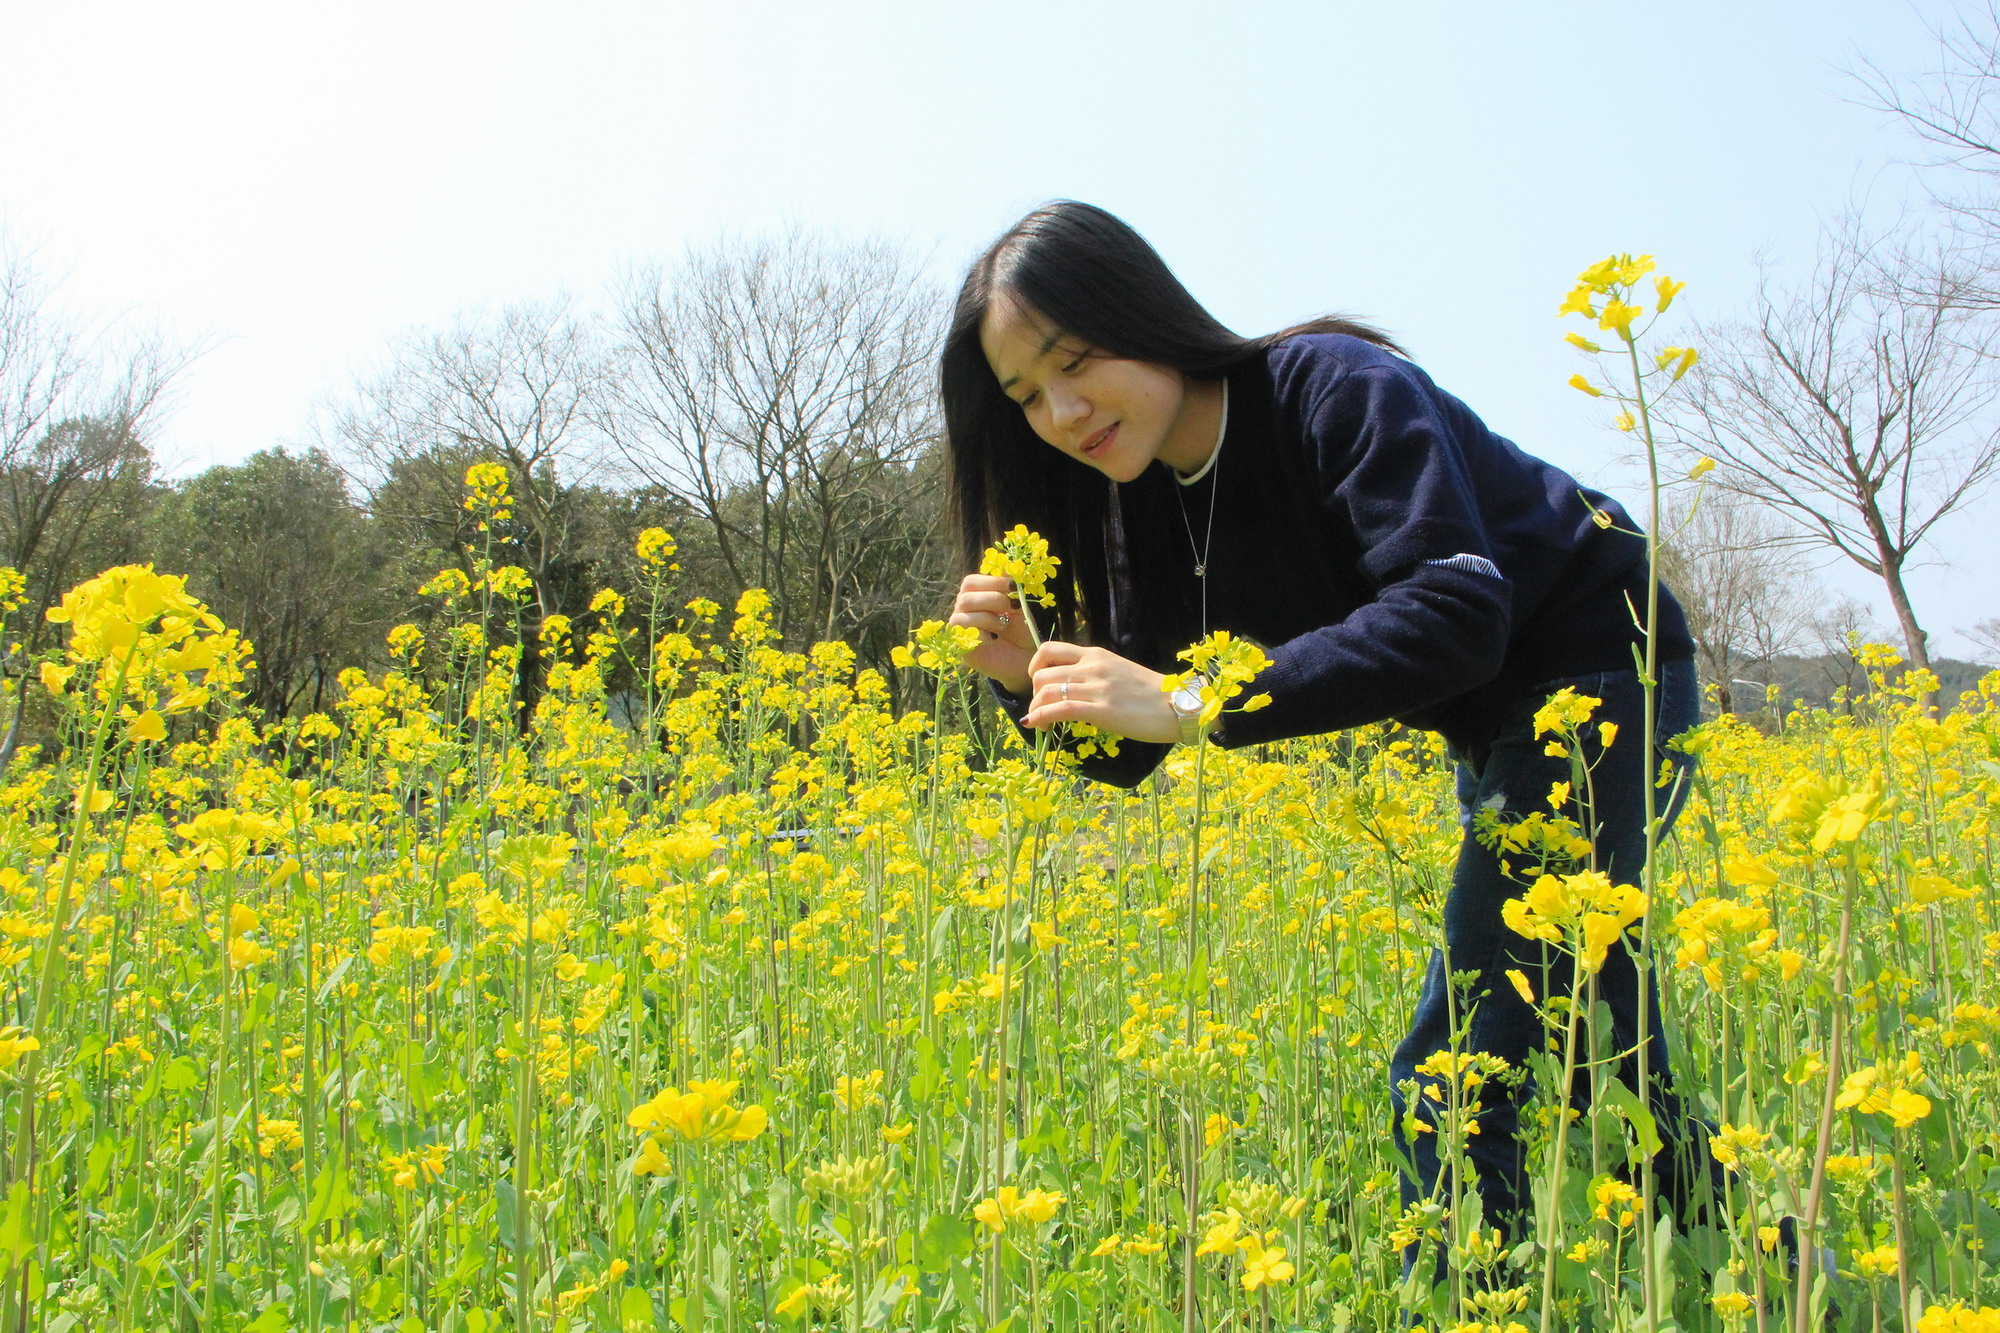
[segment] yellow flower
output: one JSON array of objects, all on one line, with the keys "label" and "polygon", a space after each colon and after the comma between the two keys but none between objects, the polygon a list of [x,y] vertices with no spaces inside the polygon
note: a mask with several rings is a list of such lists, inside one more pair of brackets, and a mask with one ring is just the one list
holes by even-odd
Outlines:
[{"label": "yellow flower", "polygon": [[[1598,353],[1602,351],[1602,347],[1596,343],[1575,332],[1565,334],[1565,341],[1571,345],[1590,353]],[[1594,314],[1594,312],[1585,310],[1578,313]],[[1558,313],[1571,313],[1567,308]]]},{"label": "yellow flower", "polygon": [[1503,921],[1515,934],[1568,946],[1586,972],[1601,969],[1610,946],[1645,913],[1646,896],[1634,886],[1613,884],[1602,872],[1587,871],[1564,876],[1540,875],[1522,897],[1506,900],[1502,906]]},{"label": "yellow flower", "polygon": [[1724,1123],[1711,1138],[1711,1153],[1717,1162],[1733,1171],[1739,1171],[1743,1153],[1761,1151],[1769,1136],[1755,1128]]},{"label": "yellow flower", "polygon": [[658,527],[648,527],[639,534],[636,544],[637,557],[650,573],[656,573],[677,553],[677,543],[666,530]]},{"label": "yellow flower", "polygon": [[878,1069],[858,1078],[843,1075],[836,1079],[833,1094],[835,1104],[844,1111],[852,1112],[880,1101],[880,1089],[884,1080],[884,1071]]},{"label": "yellow flower", "polygon": [[1928,1307],[1917,1323],[1916,1333],[2000,1333],[2000,1308],[1990,1307],[1971,1308],[1955,1301],[1950,1307],[1932,1305]]},{"label": "yellow flower", "polygon": [[1639,1200],[1638,1191],[1629,1183],[1607,1176],[1598,1178],[1591,1187],[1591,1195],[1595,1202],[1594,1216],[1600,1220],[1612,1221],[1620,1228],[1633,1225]]},{"label": "yellow flower", "polygon": [[242,969],[257,966],[275,957],[275,953],[246,938],[239,936],[230,940],[228,950],[230,961],[233,968]]},{"label": "yellow flower", "polygon": [[671,1169],[671,1163],[665,1154],[657,1139],[649,1135],[643,1140],[640,1153],[633,1166],[634,1174],[641,1176],[652,1174],[667,1174]]},{"label": "yellow flower", "polygon": [[1933,1105],[1927,1097],[1912,1090],[1908,1085],[1922,1076],[1921,1057],[1914,1051],[1907,1054],[1901,1063],[1875,1065],[1856,1070],[1845,1079],[1835,1101],[1836,1109],[1851,1109],[1863,1114],[1888,1115],[1896,1129],[1907,1129],[1930,1114]]},{"label": "yellow flower", "polygon": [[1520,969],[1509,969],[1504,973],[1511,985],[1525,1003],[1532,1005],[1535,1003],[1535,995],[1527,977]]},{"label": "yellow flower", "polygon": [[1572,387],[1593,397],[1602,397],[1603,393],[1584,376],[1580,372],[1572,375],[1568,383]]},{"label": "yellow flower", "polygon": [[1864,1251],[1857,1251],[1854,1255],[1854,1267],[1862,1277],[1872,1279],[1893,1276],[1898,1272],[1900,1265],[1900,1255],[1897,1247],[1891,1244]]},{"label": "yellow flower", "polygon": [[511,517],[511,501],[508,474],[504,466],[496,462],[484,461],[469,466],[464,479],[469,492],[463,503],[463,510],[481,516],[477,525],[480,531],[489,531],[489,521],[501,521]]},{"label": "yellow flower", "polygon": [[1825,851],[1836,842],[1854,842],[1873,819],[1880,805],[1882,792],[1866,790],[1839,797],[1828,805],[1821,817],[1811,843],[1816,851]]},{"label": "yellow flower", "polygon": [[1898,1087],[1890,1093],[1881,1111],[1889,1116],[1896,1129],[1907,1129],[1930,1114],[1932,1105],[1927,1097]]},{"label": "yellow flower", "polygon": [[630,1127],[642,1131],[664,1127],[684,1140],[700,1142],[746,1142],[759,1136],[768,1125],[768,1113],[758,1104],[738,1109],[727,1103],[739,1085],[734,1081],[712,1081],[694,1080],[685,1093],[671,1086],[649,1101],[641,1104],[628,1113],[627,1122]]},{"label": "yellow flower", "polygon": [[1632,323],[1644,313],[1643,308],[1629,304],[1613,296],[1607,303],[1599,318],[1599,327],[1606,331],[1616,332],[1629,343],[1634,336],[1631,330]]},{"label": "yellow flower", "polygon": [[1237,1239],[1242,1225],[1242,1217],[1233,1209],[1229,1209],[1220,1221],[1210,1227],[1196,1251],[1197,1257],[1213,1254],[1230,1254],[1235,1252]]},{"label": "yellow flower", "polygon": [[1674,298],[1685,288],[1685,283],[1674,281],[1662,274],[1655,277],[1656,305],[1658,310],[1663,313],[1668,309]]},{"label": "yellow flower", "polygon": [[20,1026],[0,1027],[0,1069],[11,1067],[25,1054],[42,1049],[39,1041]]},{"label": "yellow flower", "polygon": [[1024,1220],[1031,1225],[1040,1225],[1050,1220],[1066,1196],[1036,1188],[1024,1194],[1015,1186],[1003,1186],[994,1195],[976,1204],[973,1211],[975,1220],[996,1233],[1005,1232],[1008,1223]]},{"label": "yellow flower", "polygon": [[976,1203],[972,1212],[976,1221],[986,1226],[995,1233],[1005,1232],[1005,1218],[998,1198],[989,1198]]},{"label": "yellow flower", "polygon": [[1059,1205],[1065,1201],[1065,1195],[1034,1188],[1021,1198],[1018,1211],[1020,1216],[1037,1225],[1045,1223],[1052,1219]]},{"label": "yellow flower", "polygon": [[1246,1252],[1244,1269],[1241,1279],[1243,1289],[1248,1292],[1257,1290],[1260,1286],[1290,1280],[1294,1275],[1294,1266],[1285,1258],[1286,1252],[1282,1247],[1265,1248],[1252,1237],[1253,1248]]},{"label": "yellow flower", "polygon": [[1055,596],[1046,589],[1061,562],[1050,553],[1046,540],[1023,525],[1017,525],[986,550],[982,558],[980,572],[986,575],[1010,578],[1017,586],[1024,602],[1031,601],[1047,607],[1055,606]]},{"label": "yellow flower", "polygon": [[1090,1253],[1089,1257],[1100,1258],[1115,1254],[1119,1248],[1122,1238],[1121,1234],[1114,1232],[1098,1243]]}]

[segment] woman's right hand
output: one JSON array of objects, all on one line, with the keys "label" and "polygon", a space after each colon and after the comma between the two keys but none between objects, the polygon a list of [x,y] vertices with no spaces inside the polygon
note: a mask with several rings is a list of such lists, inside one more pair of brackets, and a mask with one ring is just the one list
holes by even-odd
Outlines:
[{"label": "woman's right hand", "polygon": [[998,681],[1008,692],[1026,697],[1032,690],[1028,667],[1035,647],[1023,612],[1013,598],[1011,580],[1003,576],[969,574],[963,577],[948,623],[972,627],[981,631],[981,642],[965,656],[966,665]]}]

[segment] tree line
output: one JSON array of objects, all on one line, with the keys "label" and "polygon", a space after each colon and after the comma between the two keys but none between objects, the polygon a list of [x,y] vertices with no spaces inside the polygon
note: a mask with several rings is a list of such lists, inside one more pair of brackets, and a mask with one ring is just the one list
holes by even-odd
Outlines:
[{"label": "tree line", "polygon": [[[522,568],[530,582],[528,621],[586,616],[599,589],[639,586],[635,541],[646,528],[665,528],[677,542],[673,614],[695,597],[730,605],[748,587],[767,588],[783,647],[839,638],[880,667],[917,620],[936,613],[956,579],[942,525],[940,428],[932,385],[942,300],[906,256],[888,245],[798,234],[772,240],[728,241],[626,275],[606,316],[593,318],[568,299],[519,302],[404,335],[315,422],[307,442],[164,482],[148,444],[169,384],[192,357],[160,337],[97,339],[58,315],[30,255],[0,255],[0,557],[27,575],[31,614],[20,620],[24,661],[50,642],[38,612],[76,581],[112,564],[144,560],[188,576],[190,589],[257,646],[249,703],[267,721],[323,707],[342,668],[380,666],[391,626],[426,623],[435,603],[415,590],[441,568],[471,569],[481,559]],[[463,505],[467,467],[485,460],[504,467],[513,501],[509,517],[484,531]]]}]

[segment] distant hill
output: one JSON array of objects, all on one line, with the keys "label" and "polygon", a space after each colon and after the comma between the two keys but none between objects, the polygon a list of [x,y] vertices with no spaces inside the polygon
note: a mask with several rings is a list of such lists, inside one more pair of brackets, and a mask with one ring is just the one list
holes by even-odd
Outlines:
[{"label": "distant hill", "polygon": [[[1830,708],[1836,692],[1845,689],[1849,697],[1866,687],[1866,672],[1850,654],[1841,653],[1812,656],[1783,656],[1742,668],[1733,694],[1737,714],[1747,716],[1760,710],[1764,694],[1756,686],[1774,682],[1779,688],[1777,704],[1784,711],[1798,706]],[[1996,668],[1955,659],[1936,659],[1932,666],[1941,683],[1941,699],[1947,708],[1955,707],[1962,693],[1975,689],[1979,681]]]}]

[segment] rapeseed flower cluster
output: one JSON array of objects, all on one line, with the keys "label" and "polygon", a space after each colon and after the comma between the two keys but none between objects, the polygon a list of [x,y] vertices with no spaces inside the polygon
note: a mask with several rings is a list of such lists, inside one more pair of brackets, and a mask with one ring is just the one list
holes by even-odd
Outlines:
[{"label": "rapeseed flower cluster", "polygon": [[1616,885],[1602,872],[1587,870],[1569,875],[1541,874],[1522,897],[1507,900],[1502,907],[1503,922],[1512,930],[1525,937],[1559,945],[1574,954],[1585,973],[1601,970],[1609,949],[1646,912],[1646,896],[1632,885]]}]

